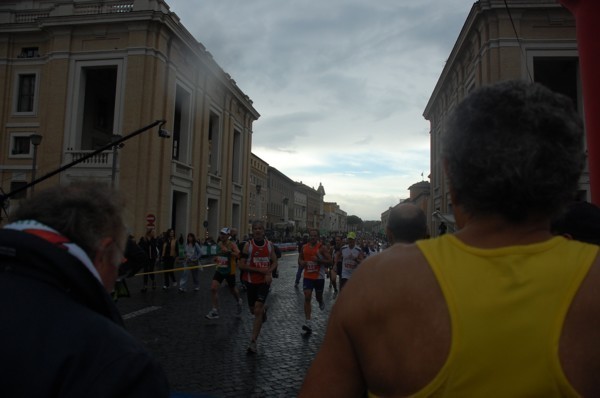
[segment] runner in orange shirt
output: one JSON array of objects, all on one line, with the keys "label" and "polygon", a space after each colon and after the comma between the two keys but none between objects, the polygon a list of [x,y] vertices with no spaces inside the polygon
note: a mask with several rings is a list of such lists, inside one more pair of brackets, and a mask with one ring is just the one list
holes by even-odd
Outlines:
[{"label": "runner in orange shirt", "polygon": [[325,281],[325,275],[327,267],[331,266],[332,262],[330,253],[329,246],[318,241],[318,231],[312,228],[309,232],[309,242],[303,246],[298,259],[299,266],[303,268],[304,272],[303,282],[305,323],[302,328],[306,333],[312,333],[311,317],[312,309],[312,291],[315,290],[316,299],[319,304],[319,308],[323,310],[325,305],[323,299],[323,293]]}]

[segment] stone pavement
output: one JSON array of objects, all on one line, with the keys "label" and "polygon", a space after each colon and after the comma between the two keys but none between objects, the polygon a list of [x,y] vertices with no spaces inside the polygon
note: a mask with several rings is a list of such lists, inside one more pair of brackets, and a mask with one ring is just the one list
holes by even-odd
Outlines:
[{"label": "stone pavement", "polygon": [[[333,298],[333,292],[326,282],[324,298],[327,307],[321,312],[313,295],[313,333],[308,337],[303,336],[301,328],[304,319],[302,288],[294,288],[294,279],[297,267],[297,253],[284,253],[279,262],[280,277],[274,280],[268,300],[268,320],[263,326],[258,342],[259,354],[247,354],[246,349],[250,339],[252,323],[244,293],[244,312],[241,318],[235,316],[235,302],[224,281],[219,292],[220,306],[220,319],[210,321],[204,317],[211,309],[209,287],[215,267],[209,266],[199,273],[201,290],[196,292],[179,293],[177,287],[162,291],[163,277],[158,274],[157,289],[141,293],[142,276],[137,276],[126,280],[132,296],[120,298],[116,304],[124,318],[127,329],[145,345],[163,365],[171,383],[172,397],[293,397],[297,395],[305,374],[321,344]],[[182,272],[177,272],[178,281]]]}]

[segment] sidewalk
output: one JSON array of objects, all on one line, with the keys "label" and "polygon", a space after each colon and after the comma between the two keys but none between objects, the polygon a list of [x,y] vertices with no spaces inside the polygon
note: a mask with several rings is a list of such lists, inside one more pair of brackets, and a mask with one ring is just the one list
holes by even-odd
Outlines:
[{"label": "sidewalk", "polygon": [[[203,316],[211,310],[209,285],[215,268],[209,266],[199,273],[201,291],[181,293],[173,287],[166,291],[162,290],[162,274],[157,281],[158,289],[140,293],[142,277],[134,277],[127,281],[132,297],[119,299],[117,305],[125,319],[127,329],[148,347],[163,365],[170,381],[173,397],[292,397],[297,395],[305,374],[322,341],[332,300],[333,290],[329,290],[327,280],[324,295],[326,306],[325,311],[320,311],[313,297],[313,323],[314,331],[310,337],[303,337],[301,327],[304,319],[303,310],[303,296],[301,288],[294,288],[294,279],[297,267],[297,253],[283,254],[279,264],[280,277],[274,281],[268,300],[268,322],[264,324],[258,343],[259,354],[250,356],[246,351],[252,328],[252,322],[244,293],[244,313],[240,319],[235,316],[235,302],[224,282],[219,292],[220,306],[220,319],[210,321]],[[182,272],[177,272],[178,281]]]}]

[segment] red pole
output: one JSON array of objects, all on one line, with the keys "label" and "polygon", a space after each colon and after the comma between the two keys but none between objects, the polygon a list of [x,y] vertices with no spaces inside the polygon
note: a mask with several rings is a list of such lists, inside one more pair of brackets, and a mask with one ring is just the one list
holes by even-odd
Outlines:
[{"label": "red pole", "polygon": [[575,16],[580,69],[582,85],[585,119],[591,192],[591,199],[594,204],[600,205],[600,72],[600,25],[597,20],[600,15],[600,0],[595,0],[559,0]]}]

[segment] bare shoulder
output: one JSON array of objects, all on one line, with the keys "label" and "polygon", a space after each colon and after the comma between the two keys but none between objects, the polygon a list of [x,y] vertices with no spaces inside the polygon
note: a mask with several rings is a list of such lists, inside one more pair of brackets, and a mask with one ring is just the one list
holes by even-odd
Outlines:
[{"label": "bare shoulder", "polygon": [[446,305],[436,280],[425,259],[417,246],[397,244],[381,253],[364,260],[345,286],[333,307],[323,343],[308,373],[300,397],[325,396],[355,397],[363,396],[365,387],[375,394],[385,396],[406,396],[417,391],[429,382],[441,368],[449,350],[450,340],[450,323]]},{"label": "bare shoulder", "polygon": [[369,258],[362,263],[342,291],[334,308],[335,316],[345,332],[361,362],[362,377],[374,392],[379,391],[388,395],[409,395],[428,383],[440,369],[447,355],[450,344],[450,319],[445,301],[434,274],[417,246],[397,244],[383,252]]},{"label": "bare shoulder", "polygon": [[392,282],[396,286],[403,281],[410,280],[429,269],[427,262],[418,247],[413,244],[396,244],[380,253],[364,260],[352,278],[363,278],[377,280],[376,287],[381,285],[382,282]]},{"label": "bare shoulder", "polygon": [[[334,309],[338,311],[341,321],[348,332],[358,337],[366,332],[364,324],[379,325],[380,329],[386,327],[395,322],[408,322],[414,311],[414,303],[429,299],[428,291],[431,286],[436,287],[437,283],[425,259],[416,245],[407,245],[397,244],[382,252],[363,261],[347,283],[339,297]],[[396,317],[390,317],[389,313],[395,313]]]}]

